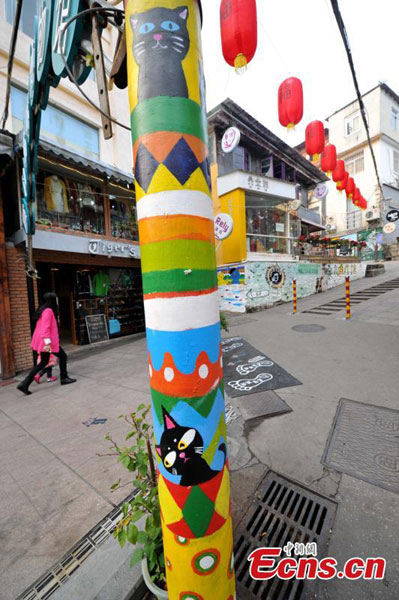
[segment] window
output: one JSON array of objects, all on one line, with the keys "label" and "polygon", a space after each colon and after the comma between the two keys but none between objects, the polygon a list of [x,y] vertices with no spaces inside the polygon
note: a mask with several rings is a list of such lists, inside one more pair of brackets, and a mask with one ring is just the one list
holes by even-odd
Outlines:
[{"label": "window", "polygon": [[273,177],[273,158],[274,157],[270,156],[261,160],[261,171],[262,175],[266,176]]},{"label": "window", "polygon": [[399,174],[399,151],[395,150],[393,150],[393,169],[394,173]]},{"label": "window", "polygon": [[395,131],[399,130],[398,129],[398,123],[399,111],[392,107],[391,112],[391,128]]},{"label": "window", "polygon": [[[99,156],[99,134],[98,129],[71,115],[55,107],[48,105],[47,109],[42,112],[41,131],[41,138],[50,141],[60,147],[96,160]],[[26,92],[15,87],[11,87],[11,104],[13,133],[18,133],[22,128],[25,117],[26,103]]]},{"label": "window", "polygon": [[250,171],[250,156],[247,150],[243,146],[238,146],[233,152],[233,168],[246,171]]},{"label": "window", "polygon": [[352,176],[357,173],[364,171],[364,151],[362,151],[345,159],[345,164],[347,172]]},{"label": "window", "polygon": [[[37,13],[37,4],[36,0],[25,0],[22,5],[22,9],[19,29],[28,36],[32,38],[34,37],[34,17]],[[5,16],[8,23],[13,24],[15,15],[16,7],[16,0],[5,0]]]},{"label": "window", "polygon": [[104,213],[104,202],[101,189],[92,186],[86,182],[82,182],[42,170],[38,173],[36,190],[37,204],[37,223],[49,227],[98,234],[105,234]]},{"label": "window", "polygon": [[287,239],[290,235],[287,229],[287,213],[282,205],[274,205],[256,196],[246,195],[247,250],[251,252],[272,253],[287,253]]},{"label": "window", "polygon": [[136,215],[136,211],[133,198],[130,200],[126,200],[116,199],[115,196],[110,196],[111,231],[112,233],[112,237],[133,240],[138,240],[138,232]]},{"label": "window", "polygon": [[345,135],[348,136],[359,131],[360,129],[360,120],[361,120],[359,111],[351,115],[345,119]]}]

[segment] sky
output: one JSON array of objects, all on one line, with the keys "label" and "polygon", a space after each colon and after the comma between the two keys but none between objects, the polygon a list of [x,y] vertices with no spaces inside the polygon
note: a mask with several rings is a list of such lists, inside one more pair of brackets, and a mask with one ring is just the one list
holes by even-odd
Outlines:
[{"label": "sky", "polygon": [[[258,45],[257,52],[244,75],[236,75],[233,68],[224,61],[221,48],[220,23],[219,14],[220,0],[202,0],[204,19],[202,39],[207,90],[207,109],[211,109],[228,96],[291,146],[303,142],[305,127],[311,120],[323,120],[334,112],[356,98],[353,82],[343,44],[329,0],[257,0],[258,24]],[[381,80],[399,94],[399,0],[339,0],[339,5],[346,27],[351,47],[360,88],[363,93],[376,86]],[[277,92],[279,84],[288,76],[296,76],[302,80],[304,91],[304,117],[294,133],[289,133],[278,123]]]}]

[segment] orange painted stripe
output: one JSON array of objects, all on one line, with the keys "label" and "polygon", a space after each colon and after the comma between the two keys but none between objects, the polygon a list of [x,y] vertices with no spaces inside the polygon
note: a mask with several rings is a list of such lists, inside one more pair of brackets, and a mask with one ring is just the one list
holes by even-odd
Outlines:
[{"label": "orange painted stripe", "polygon": [[210,288],[211,289],[192,291],[193,290],[178,292],[173,291],[171,292],[165,292],[145,294],[143,296],[144,300],[147,300],[159,298],[163,298],[186,297],[190,297],[205,295],[212,293],[218,290],[218,287]]},{"label": "orange painted stripe", "polygon": [[141,244],[179,239],[186,239],[199,240],[214,243],[214,224],[212,220],[201,217],[182,215],[163,216],[151,217],[140,220],[139,227],[140,240]]}]

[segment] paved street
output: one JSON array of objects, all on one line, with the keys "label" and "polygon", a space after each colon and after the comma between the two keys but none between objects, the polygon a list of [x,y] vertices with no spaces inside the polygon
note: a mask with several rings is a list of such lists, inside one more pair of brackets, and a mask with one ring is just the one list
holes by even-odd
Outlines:
[{"label": "paved street", "polygon": [[[399,348],[398,289],[353,306],[353,320],[345,323],[343,311],[329,315],[299,314],[292,316],[288,305],[231,319],[229,335],[243,337],[301,381],[302,386],[276,390],[294,411],[281,416],[245,423],[240,417],[230,426],[234,516],[239,518],[259,479],[270,468],[335,499],[339,505],[329,553],[342,563],[351,556],[385,556],[388,562],[385,582],[329,582],[320,596],[328,600],[397,599],[399,586],[397,547],[399,515],[398,496],[379,487],[323,467],[320,462],[339,401],[342,397],[391,408],[398,409],[397,377]],[[130,492],[128,487],[111,494],[110,485],[125,473],[111,459],[95,455],[108,451],[104,436],[108,431],[121,438],[128,427],[118,416],[149,400],[145,339],[137,339],[107,348],[82,352],[70,362],[70,373],[79,379],[74,386],[60,387],[58,383],[32,386],[33,395],[25,398],[11,386],[0,388],[0,532],[1,539],[0,578],[1,600],[13,600]],[[343,287],[300,301],[299,312],[342,297]],[[353,283],[352,290],[358,291],[399,276],[399,263],[388,264],[386,275]],[[250,395],[227,402],[244,415],[252,408]],[[297,324],[321,324],[327,329],[318,333],[298,333],[291,329]],[[107,418],[106,424],[86,427],[81,423],[92,417]]]}]

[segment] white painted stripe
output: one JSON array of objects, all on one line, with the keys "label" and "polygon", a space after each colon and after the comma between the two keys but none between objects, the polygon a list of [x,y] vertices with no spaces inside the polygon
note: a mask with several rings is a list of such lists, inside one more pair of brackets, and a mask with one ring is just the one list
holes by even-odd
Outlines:
[{"label": "white painted stripe", "polygon": [[141,198],[137,203],[137,210],[138,220],[151,217],[181,214],[184,215],[196,216],[213,219],[213,209],[212,200],[210,196],[203,192],[190,190],[175,190],[173,191],[165,191],[148,195]]},{"label": "white painted stripe", "polygon": [[157,298],[144,301],[146,325],[147,328],[160,331],[181,331],[191,329],[195,329],[216,324],[219,320],[219,308],[218,291],[204,295],[169,298]]}]

